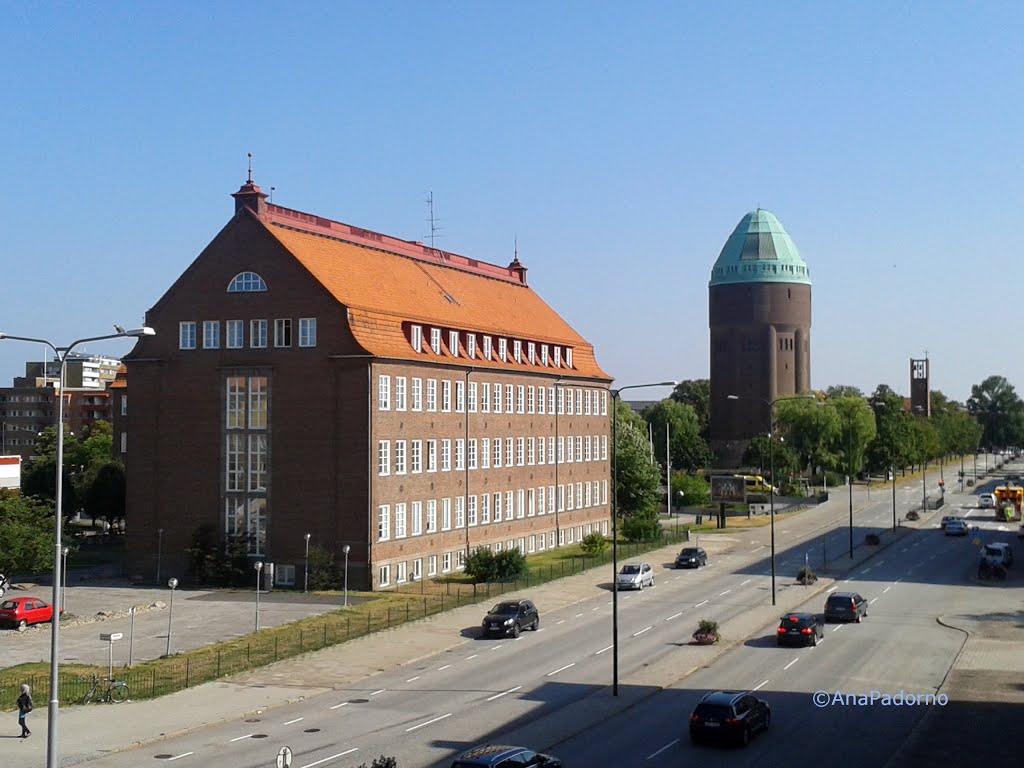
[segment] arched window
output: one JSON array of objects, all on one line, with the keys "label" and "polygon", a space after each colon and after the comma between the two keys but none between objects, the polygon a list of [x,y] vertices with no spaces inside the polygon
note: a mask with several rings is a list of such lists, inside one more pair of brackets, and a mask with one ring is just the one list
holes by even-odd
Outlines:
[{"label": "arched window", "polygon": [[235,276],[229,284],[228,288],[228,292],[256,292],[267,291],[267,286],[263,279],[257,274],[253,272],[242,272]]}]

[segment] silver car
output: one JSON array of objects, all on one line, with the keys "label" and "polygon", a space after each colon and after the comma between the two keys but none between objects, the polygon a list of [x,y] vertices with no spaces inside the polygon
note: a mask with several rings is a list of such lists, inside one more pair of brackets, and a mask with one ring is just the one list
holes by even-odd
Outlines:
[{"label": "silver car", "polygon": [[639,564],[629,564],[623,565],[617,576],[616,583],[617,589],[636,589],[641,590],[646,586],[654,586],[654,572],[652,566],[647,563],[641,563]]}]

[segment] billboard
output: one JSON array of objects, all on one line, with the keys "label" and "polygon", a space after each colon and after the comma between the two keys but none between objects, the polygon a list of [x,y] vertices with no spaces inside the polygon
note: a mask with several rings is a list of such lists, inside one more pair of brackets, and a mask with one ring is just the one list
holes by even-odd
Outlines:
[{"label": "billboard", "polygon": [[21,455],[15,455],[13,456],[0,456],[0,488],[11,489],[20,489],[20,483]]},{"label": "billboard", "polygon": [[711,503],[746,503],[746,484],[744,476],[734,475],[725,475],[723,476],[711,476],[710,482]]}]

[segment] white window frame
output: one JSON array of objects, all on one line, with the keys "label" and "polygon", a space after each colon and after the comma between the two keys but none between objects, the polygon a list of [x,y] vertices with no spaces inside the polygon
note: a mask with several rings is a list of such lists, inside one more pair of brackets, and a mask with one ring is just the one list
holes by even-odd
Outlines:
[{"label": "white window frame", "polygon": [[525,466],[525,437],[518,437],[516,440],[516,466]]},{"label": "white window frame", "polygon": [[394,504],[394,539],[404,539],[407,535],[407,504],[403,502]]},{"label": "white window frame", "polygon": [[467,356],[472,359],[476,359],[476,335],[473,333],[467,333],[466,338],[466,348]]},{"label": "white window frame", "polygon": [[430,499],[427,501],[426,522],[426,533],[431,534],[437,531],[437,499]]},{"label": "white window frame", "polygon": [[525,385],[517,385],[516,390],[516,413],[521,415],[525,413]]},{"label": "white window frame", "polygon": [[418,325],[411,325],[411,344],[415,352],[419,353],[422,352],[422,343],[423,339],[422,330],[422,326]]},{"label": "white window frame", "polygon": [[481,399],[480,408],[482,413],[490,413],[491,409],[491,382],[483,382],[481,388]]},{"label": "white window frame", "polygon": [[553,363],[554,367],[559,368],[561,367],[561,348],[557,345],[553,347]]},{"label": "white window frame", "polygon": [[505,412],[510,415],[514,413],[514,386],[508,383],[505,388],[506,396],[505,401]]},{"label": "white window frame", "polygon": [[527,465],[531,466],[535,465],[536,451],[536,439],[533,435],[528,438],[527,449]]},{"label": "white window frame", "polygon": [[441,330],[438,328],[431,328],[431,348],[434,354],[438,355],[442,355],[441,344]]},{"label": "white window frame", "polygon": [[452,384],[451,380],[446,379],[441,382],[442,386],[441,405],[441,412],[451,412]]},{"label": "white window frame", "polygon": [[378,506],[378,541],[386,541],[390,540],[390,505],[383,504]]},{"label": "white window frame", "polygon": [[573,363],[572,359],[573,355],[573,351],[571,347],[567,347],[565,350],[565,362],[567,368],[572,369],[573,367]]},{"label": "white window frame", "polygon": [[555,386],[548,387],[548,413],[551,415],[555,415]]},{"label": "white window frame", "polygon": [[451,571],[452,560],[451,557],[451,552],[445,552],[442,556],[442,573],[446,573]]},{"label": "white window frame", "polygon": [[407,390],[408,382],[406,377],[402,376],[396,376],[394,380],[394,397],[395,401],[394,410],[403,412],[407,410]]},{"label": "white window frame", "polygon": [[455,529],[461,529],[465,527],[466,499],[462,495],[455,497],[454,525]]},{"label": "white window frame", "polygon": [[230,349],[240,349],[244,348],[244,320],[229,320],[225,322],[225,348]]},{"label": "white window frame", "polygon": [[537,464],[542,465],[546,464],[546,438],[542,436],[537,439]]},{"label": "white window frame", "polygon": [[500,383],[494,383],[494,394],[493,413],[498,414],[502,414],[503,392],[503,385]]},{"label": "white window frame", "polygon": [[470,438],[468,442],[468,469],[472,471],[478,468],[478,438]]},{"label": "white window frame", "polygon": [[391,411],[390,383],[391,376],[381,374],[378,378],[378,411]]},{"label": "white window frame", "polygon": [[498,340],[498,355],[499,359],[503,362],[507,362],[507,339],[501,336]]},{"label": "white window frame", "polygon": [[490,517],[491,495],[490,493],[483,493],[480,497],[480,525],[482,526],[490,523]]},{"label": "white window frame", "polygon": [[266,319],[254,319],[250,321],[250,348],[257,349],[265,349],[268,345],[268,328]]},{"label": "white window frame", "polygon": [[503,444],[503,440],[500,436],[493,438],[493,467],[496,469],[502,468]]},{"label": "white window frame", "polygon": [[478,407],[478,382],[471,381],[468,386],[467,395],[467,404],[469,413],[477,413]]},{"label": "white window frame", "polygon": [[541,363],[544,367],[548,366],[549,351],[549,347],[546,343],[541,345],[540,354]]},{"label": "white window frame", "polygon": [[444,531],[450,530],[452,526],[452,509],[451,498],[443,498],[441,508],[442,508],[441,517],[441,530]]},{"label": "white window frame", "polygon": [[511,468],[515,466],[514,459],[514,439],[508,436],[505,440],[505,468]]},{"label": "white window frame", "polygon": [[513,357],[516,363],[522,363],[522,341],[517,339],[513,341]]},{"label": "white window frame", "polygon": [[418,412],[422,411],[423,405],[423,378],[412,378],[411,383],[411,411]]},{"label": "white window frame", "polygon": [[465,402],[466,398],[466,382],[462,380],[457,380],[455,383],[455,412],[460,413],[465,412],[466,404]]},{"label": "white window frame", "polygon": [[441,439],[441,471],[446,472],[451,471],[451,457],[452,443],[451,439]]},{"label": "white window frame", "polygon": [[449,330],[449,337],[448,341],[449,351],[452,357],[459,357],[460,344],[459,331],[455,330]]},{"label": "white window frame", "polygon": [[391,454],[389,440],[378,440],[378,476],[389,476],[391,472],[390,458]]},{"label": "white window frame", "polygon": [[527,414],[531,415],[535,415],[535,393],[536,389],[534,385],[529,385],[527,388]]},{"label": "white window frame", "polygon": [[517,489],[516,494],[516,519],[525,519],[526,509],[525,510],[526,502],[526,498],[525,489]]},{"label": "white window frame", "polygon": [[583,459],[583,441],[582,436],[577,435],[575,438],[575,448],[576,462],[582,463]]},{"label": "white window frame", "polygon": [[491,447],[490,438],[481,438],[480,453],[480,465],[481,469],[489,469],[491,460]]},{"label": "white window frame", "polygon": [[493,495],[493,505],[494,517],[493,519],[494,523],[500,523],[502,520],[502,492],[495,492]]},{"label": "white window frame", "polygon": [[394,446],[395,471],[395,475],[405,475],[407,470],[407,440],[396,440]]},{"label": "white window frame", "polygon": [[427,472],[437,472],[437,439],[431,439],[427,441]]},{"label": "white window frame", "polygon": [[422,473],[423,442],[421,439],[411,440],[410,449],[410,471],[414,474]]},{"label": "white window frame", "polygon": [[299,318],[299,348],[314,348],[317,344],[317,318]]},{"label": "white window frame", "polygon": [[429,555],[427,558],[427,576],[432,577],[437,575],[437,555]]},{"label": "white window frame", "polygon": [[458,438],[455,442],[455,471],[465,471],[465,455],[466,447],[464,438]]},{"label": "white window frame", "polygon": [[437,412],[437,379],[427,379],[426,398],[426,406],[427,412]]},{"label": "white window frame", "polygon": [[197,321],[183,321],[179,323],[179,350],[192,350],[196,349],[197,339]]},{"label": "white window frame", "polygon": [[527,342],[527,359],[531,365],[536,364],[536,347],[535,342]]},{"label": "white window frame", "polygon": [[383,587],[390,586],[390,564],[386,564],[379,567],[378,582],[378,587]]},{"label": "white window frame", "polygon": [[483,338],[483,354],[485,359],[491,360],[492,356],[492,337],[486,334]]},{"label": "white window frame", "polygon": [[220,321],[216,320],[210,320],[208,321],[203,321],[203,349],[220,349]]},{"label": "white window frame", "polygon": [[468,498],[467,513],[467,527],[476,527],[478,524],[478,499],[477,495],[470,495]]},{"label": "white window frame", "polygon": [[532,487],[527,490],[527,517],[532,517],[536,516],[536,489]]},{"label": "white window frame", "polygon": [[292,329],[291,318],[274,318],[274,348],[290,348],[292,345]]},{"label": "white window frame", "polygon": [[601,460],[607,460],[608,456],[608,435],[601,435]]}]

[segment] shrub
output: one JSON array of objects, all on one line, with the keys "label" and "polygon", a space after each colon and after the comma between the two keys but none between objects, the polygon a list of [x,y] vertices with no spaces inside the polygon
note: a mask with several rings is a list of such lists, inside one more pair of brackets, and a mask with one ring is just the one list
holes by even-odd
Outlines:
[{"label": "shrub", "polygon": [[[681,491],[685,494],[681,503],[685,506],[701,506],[710,503],[710,486],[708,481],[703,477],[695,475],[690,475],[683,472],[674,472],[672,482],[673,493],[675,496],[677,491]],[[673,504],[679,504],[678,497],[673,500]]]},{"label": "shrub", "polygon": [[595,532],[584,537],[580,544],[582,551],[587,554],[593,556],[597,556],[603,553],[608,548],[608,541],[602,534]]},{"label": "shrub", "polygon": [[476,582],[489,582],[497,580],[498,576],[496,557],[493,551],[481,547],[472,552],[466,561],[465,572]]},{"label": "shrub", "polygon": [[312,546],[309,551],[309,588],[313,591],[337,589],[340,585],[339,571],[332,552],[322,546]]},{"label": "shrub", "polygon": [[657,517],[646,515],[633,515],[625,518],[620,525],[623,536],[633,541],[656,541],[661,539],[663,535],[663,530]]},{"label": "shrub", "polygon": [[711,620],[701,619],[698,626],[696,633],[701,634],[711,634],[718,635],[719,630],[719,626],[718,622]]},{"label": "shrub", "polygon": [[[379,757],[374,759],[368,768],[398,768],[398,764],[396,759],[392,757],[386,757],[382,755]],[[362,763],[358,768],[367,768],[366,763]]]},{"label": "shrub", "polygon": [[906,515],[906,519],[909,521],[915,521],[919,520],[920,514],[915,510],[910,510]]},{"label": "shrub", "polygon": [[517,579],[525,575],[527,571],[527,565],[526,556],[517,548],[509,550],[507,549],[495,555],[495,559],[496,577],[500,580],[510,580]]},{"label": "shrub", "polygon": [[810,566],[803,566],[797,574],[797,581],[802,584],[808,584],[817,580],[817,576],[814,571]]}]

